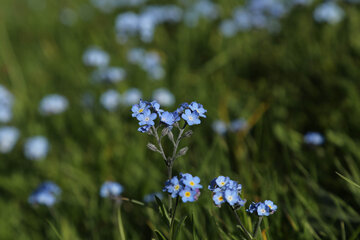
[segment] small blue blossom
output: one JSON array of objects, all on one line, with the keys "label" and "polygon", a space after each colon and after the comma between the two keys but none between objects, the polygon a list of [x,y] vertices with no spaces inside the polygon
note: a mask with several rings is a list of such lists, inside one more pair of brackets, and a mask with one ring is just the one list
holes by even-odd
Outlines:
[{"label": "small blue blossom", "polygon": [[328,1],[321,4],[315,9],[314,13],[314,17],[315,21],[320,22],[325,22],[330,24],[334,24],[340,22],[343,18],[345,14],[344,12],[336,3],[332,1]]},{"label": "small blue blossom", "polygon": [[220,135],[224,135],[225,134],[227,130],[227,126],[225,122],[221,120],[217,120],[212,123],[212,128],[216,133]]},{"label": "small blue blossom", "polygon": [[4,123],[8,123],[12,118],[12,107],[14,102],[14,98],[12,94],[2,85],[0,83],[0,122]]},{"label": "small blue blossom", "polygon": [[200,124],[201,122],[199,118],[199,116],[197,112],[192,112],[188,109],[186,109],[184,113],[181,115],[183,119],[187,122],[187,124],[191,126],[194,125]]},{"label": "small blue blossom", "polygon": [[324,142],[325,141],[323,135],[317,132],[307,132],[304,136],[304,142],[307,144],[317,146],[322,145]]},{"label": "small blue blossom", "polygon": [[100,102],[105,109],[112,112],[116,110],[120,104],[121,102],[121,96],[119,92],[115,90],[111,89],[103,93],[100,97]]},{"label": "small blue blossom", "polygon": [[249,206],[249,207],[246,211],[251,213],[255,213],[253,212],[257,211],[257,209],[260,203],[258,203],[252,202]]},{"label": "small blue blossom", "polygon": [[155,120],[157,117],[156,113],[151,113],[150,109],[146,109],[144,112],[138,115],[137,116],[138,121],[139,119],[139,124],[140,126],[145,125],[149,125],[154,126],[155,124],[153,120]]},{"label": "small blue blossom", "polygon": [[0,153],[7,153],[11,151],[15,145],[18,139],[20,134],[18,130],[14,127],[1,127],[0,130]]},{"label": "small blue blossom", "polygon": [[217,187],[218,186],[221,188],[227,184],[227,183],[230,179],[229,177],[219,176],[216,180]]},{"label": "small blue blossom", "polygon": [[96,83],[116,83],[120,82],[124,80],[126,76],[126,72],[123,68],[117,67],[106,67],[104,68],[100,68],[95,70],[92,74],[92,80]]},{"label": "small blue blossom", "polygon": [[110,60],[109,54],[102,50],[97,47],[91,47],[87,49],[83,55],[83,61],[85,65],[95,67],[102,67],[107,66]]},{"label": "small blue blossom", "polygon": [[139,133],[140,132],[145,133],[149,131],[151,127],[151,125],[145,125],[138,128]]},{"label": "small blue blossom", "polygon": [[48,181],[39,185],[36,190],[32,193],[28,199],[28,202],[33,205],[44,205],[48,207],[49,207],[53,206],[56,202],[61,192],[61,190],[57,185],[50,181]]},{"label": "small blue blossom", "polygon": [[144,111],[148,109],[148,105],[147,102],[140,100],[140,103],[138,104],[133,105],[131,110],[133,113],[132,112],[132,117],[136,117],[140,114],[144,112]]},{"label": "small blue blossom", "polygon": [[229,128],[230,131],[233,132],[237,132],[243,130],[247,127],[247,122],[246,120],[241,118],[242,119],[238,119],[231,121]]},{"label": "small blue blossom", "polygon": [[268,206],[263,203],[259,203],[258,207],[257,208],[257,212],[258,216],[269,216],[270,212],[268,211],[270,210]]},{"label": "small blue blossom", "polygon": [[186,187],[181,191],[180,191],[179,195],[182,199],[183,202],[193,202],[197,199],[195,197],[196,195],[196,191],[188,187]]},{"label": "small blue blossom", "polygon": [[175,123],[175,119],[174,114],[166,111],[166,112],[161,113],[160,117],[160,121],[170,126],[171,126]]},{"label": "small blue blossom", "polygon": [[272,213],[276,211],[277,209],[277,205],[276,205],[270,200],[265,200],[264,204],[270,208],[270,213]]},{"label": "small blue blossom", "polygon": [[122,185],[116,182],[111,181],[108,181],[104,182],[100,189],[100,196],[104,198],[114,198],[119,196],[123,191],[124,190]]},{"label": "small blue blossom", "polygon": [[188,175],[184,175],[182,179],[182,183],[186,186],[189,187],[194,190],[197,189],[201,189],[202,187],[202,185],[200,185],[200,178],[196,176],[194,177],[190,174]]},{"label": "small blue blossom", "polygon": [[220,27],[219,26],[220,31],[224,37],[232,37],[236,35],[238,31],[238,28],[235,21],[229,19],[221,22]]},{"label": "small blue blossom", "polygon": [[228,203],[232,206],[236,204],[238,201],[238,197],[239,199],[238,193],[237,191],[233,191],[229,189],[228,189],[226,190],[225,191],[225,198]]},{"label": "small blue blossom", "polygon": [[160,108],[160,104],[155,100],[151,102],[150,103],[151,107],[158,113],[161,113],[165,111],[161,109]]},{"label": "small blue blossom", "polygon": [[181,185],[179,180],[177,176],[174,176],[171,180],[167,180],[163,189],[164,192],[167,192],[171,194],[172,198],[176,198],[177,197],[179,192],[183,189],[183,186]]},{"label": "small blue blossom", "polygon": [[202,104],[196,103],[197,102],[192,102],[189,106],[189,108],[193,111],[197,112],[200,117],[202,117],[206,118],[205,113],[208,111],[204,109]]},{"label": "small blue blossom", "polygon": [[216,205],[220,207],[221,204],[225,202],[224,193],[222,192],[218,192],[212,196],[214,197],[212,198],[215,204]]},{"label": "small blue blossom", "polygon": [[39,105],[39,112],[43,115],[45,116],[59,114],[65,111],[68,107],[68,100],[64,97],[58,94],[51,94],[46,96],[41,100],[41,101]]},{"label": "small blue blossom", "polygon": [[47,155],[49,150],[49,145],[48,141],[45,137],[41,136],[33,136],[35,137],[28,138],[25,143],[24,147],[24,151],[25,157],[31,160],[40,160],[44,159]]}]

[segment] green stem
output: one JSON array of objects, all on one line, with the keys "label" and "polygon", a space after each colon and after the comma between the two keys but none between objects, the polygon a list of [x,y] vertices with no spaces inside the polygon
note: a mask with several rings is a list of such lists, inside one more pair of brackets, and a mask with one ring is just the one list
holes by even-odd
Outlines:
[{"label": "green stem", "polygon": [[176,201],[174,209],[171,217],[170,230],[170,239],[172,240],[173,238],[173,234],[174,222],[177,208],[179,200],[179,195],[176,199]]},{"label": "green stem", "polygon": [[260,227],[263,217],[261,216],[260,215],[258,221],[254,230],[253,237],[254,238],[255,238],[260,228]]},{"label": "green stem", "polygon": [[125,197],[123,197],[119,198],[123,201],[125,201],[133,203],[141,206],[145,206],[145,203],[144,203],[140,201]]},{"label": "green stem", "polygon": [[251,235],[246,229],[241,222],[240,218],[235,209],[232,208],[232,209],[235,214],[237,220],[240,227],[244,233],[246,238],[247,239],[251,240],[252,239]]}]

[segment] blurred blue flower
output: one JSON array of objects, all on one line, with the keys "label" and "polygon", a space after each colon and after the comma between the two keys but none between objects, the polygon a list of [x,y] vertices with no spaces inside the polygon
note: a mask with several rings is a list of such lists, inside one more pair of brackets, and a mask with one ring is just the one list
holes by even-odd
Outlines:
[{"label": "blurred blue flower", "polygon": [[160,110],[160,105],[155,99],[154,101],[150,102],[151,107],[153,107],[153,108],[157,113],[161,113],[165,111],[161,109]]},{"label": "blurred blue flower", "polygon": [[14,101],[14,97],[13,96],[4,86],[0,84],[0,122],[5,123],[9,122],[12,118],[12,109]]},{"label": "blurred blue flower", "polygon": [[149,110],[151,109],[146,109],[144,112],[136,116],[139,121],[139,126],[146,125],[154,126],[154,124],[155,124],[153,120],[155,120],[157,117],[156,113],[153,113]]},{"label": "blurred blue flower", "polygon": [[304,142],[307,144],[316,146],[321,145],[325,142],[323,135],[317,132],[307,132],[304,136]]},{"label": "blurred blue flower", "polygon": [[206,118],[205,112],[206,114],[207,110],[204,109],[202,104],[196,102],[192,102],[189,106],[189,108],[193,111],[197,112],[198,113],[200,117]]},{"label": "blurred blue flower", "polygon": [[217,120],[212,123],[212,129],[217,133],[221,135],[224,135],[225,134],[227,130],[227,126],[225,122],[221,120]]},{"label": "blurred blue flower", "polygon": [[168,90],[164,88],[159,88],[154,91],[152,96],[154,100],[155,100],[160,104],[166,106],[172,106],[175,102],[175,98],[173,94]]},{"label": "blurred blue flower", "polygon": [[175,119],[173,113],[171,113],[166,111],[162,113],[161,113],[160,117],[160,121],[170,126],[171,126],[175,123]]},{"label": "blurred blue flower", "polygon": [[199,116],[197,112],[192,112],[188,109],[186,109],[184,113],[180,116],[187,122],[187,124],[191,126],[194,125],[200,124],[201,122],[199,118]]},{"label": "blurred blue flower", "polygon": [[137,14],[133,12],[125,12],[118,15],[115,21],[115,26],[117,37],[120,43],[126,43],[130,37],[136,36],[137,33],[139,28],[139,18]]},{"label": "blurred blue flower", "polygon": [[0,153],[7,153],[11,151],[15,145],[18,139],[20,134],[18,130],[14,127],[9,127],[5,126],[7,127],[1,127],[0,130]]},{"label": "blurred blue flower", "polygon": [[39,105],[39,111],[43,116],[59,114],[65,111],[68,107],[68,100],[64,97],[58,94],[51,94],[46,96],[41,100],[41,101]]},{"label": "blurred blue flower", "polygon": [[100,189],[100,196],[104,198],[111,198],[118,197],[123,191],[124,190],[122,185],[116,182],[111,181],[108,181],[104,182]]},{"label": "blurred blue flower", "polygon": [[130,88],[132,89],[128,89],[125,93],[124,91],[123,98],[123,103],[128,106],[131,106],[139,102],[142,96],[142,95],[141,91],[135,88]]},{"label": "blurred blue flower", "polygon": [[196,195],[196,191],[191,189],[192,188],[186,187],[181,191],[180,191],[179,195],[182,199],[183,202],[193,202],[197,199],[195,197]]},{"label": "blurred blue flower", "polygon": [[237,132],[243,130],[247,127],[247,122],[246,120],[241,118],[242,119],[238,119],[231,121],[231,122],[229,126],[229,130],[232,132]]},{"label": "blurred blue flower", "polygon": [[126,72],[123,68],[117,67],[107,67],[103,68],[100,68],[95,70],[92,75],[92,79],[94,82],[105,83],[116,83],[120,82],[124,80],[126,76]]},{"label": "blurred blue flower", "polygon": [[234,20],[230,19],[228,19],[223,21],[222,21],[219,28],[221,33],[224,37],[232,37],[236,35],[238,31],[238,28]]},{"label": "blurred blue flower", "polygon": [[190,6],[185,13],[184,18],[185,24],[190,27],[196,27],[198,23],[200,18],[203,18],[209,20],[214,20],[218,18],[219,13],[219,9],[218,5],[215,4],[210,1],[206,0],[195,1],[194,5]]},{"label": "blurred blue flower", "polygon": [[54,183],[50,181],[46,181],[38,186],[36,190],[32,193],[28,199],[28,202],[33,205],[44,205],[48,207],[49,207],[53,206],[56,202],[61,193],[61,189]]},{"label": "blurred blue flower", "polygon": [[321,4],[314,10],[314,14],[313,14],[315,21],[320,22],[324,22],[328,23],[333,24],[340,22],[343,18],[345,14],[343,10],[334,2],[333,1],[329,1]]},{"label": "blurred blue flower", "polygon": [[78,17],[76,12],[73,9],[69,8],[65,8],[61,10],[59,17],[60,22],[65,25],[68,26],[73,26],[76,22]]},{"label": "blurred blue flower", "polygon": [[130,63],[137,64],[141,64],[141,62],[142,62],[146,52],[145,51],[144,49],[140,48],[133,48],[129,50],[127,54],[127,59]]},{"label": "blurred blue flower", "polygon": [[110,60],[109,54],[97,47],[89,47],[85,52],[83,55],[83,61],[85,65],[95,67],[102,67],[107,66]]},{"label": "blurred blue flower", "polygon": [[100,101],[103,107],[107,109],[109,111],[115,111],[118,107],[121,102],[121,96],[119,92],[115,90],[111,89],[103,93],[100,97]]},{"label": "blurred blue flower", "polygon": [[41,136],[33,136],[35,137],[28,138],[25,143],[24,147],[24,151],[25,157],[29,159],[30,160],[40,160],[44,159],[47,155],[50,147],[49,144],[48,140],[45,137]]},{"label": "blurred blue flower", "polygon": [[154,202],[155,200],[155,196],[160,199],[163,199],[163,196],[161,192],[155,192],[157,193],[152,193],[145,196],[144,197],[144,202],[147,203]]}]

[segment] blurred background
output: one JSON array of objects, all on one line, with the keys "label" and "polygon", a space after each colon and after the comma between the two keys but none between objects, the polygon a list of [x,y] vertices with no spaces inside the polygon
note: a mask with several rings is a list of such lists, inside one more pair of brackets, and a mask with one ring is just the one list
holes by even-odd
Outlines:
[{"label": "blurred background", "polygon": [[[200,177],[204,188],[198,203],[182,204],[181,215],[189,215],[179,239],[239,239],[234,217],[228,209],[214,207],[207,185],[215,177],[221,175],[229,176],[243,185],[242,197],[251,201],[273,200],[278,206],[278,212],[264,220],[264,228],[259,239],[360,239],[360,206],[360,170],[359,124],[360,112],[360,1],[352,0],[333,1],[289,0],[228,0],[224,1],[196,0],[163,1],[159,0],[1,0],[0,8],[0,239],[120,239],[111,200],[100,197],[99,190],[104,181],[117,181],[123,186],[123,196],[149,202],[153,200],[148,194],[160,192],[168,175],[161,156],[146,149],[146,143],[153,140],[146,134],[137,131],[137,120],[131,118],[131,106],[141,99],[156,99],[166,111],[174,111],[180,103],[195,101],[202,103],[208,112],[200,125],[192,127],[193,137],[182,142],[182,146],[189,146],[188,154],[174,164],[174,173],[187,172]],[[121,205],[123,222],[127,239],[152,239],[154,228],[167,229],[155,210],[125,202]],[[55,195],[39,197],[37,187],[48,180],[56,184]],[[241,210],[246,227],[251,225],[251,217]]]}]

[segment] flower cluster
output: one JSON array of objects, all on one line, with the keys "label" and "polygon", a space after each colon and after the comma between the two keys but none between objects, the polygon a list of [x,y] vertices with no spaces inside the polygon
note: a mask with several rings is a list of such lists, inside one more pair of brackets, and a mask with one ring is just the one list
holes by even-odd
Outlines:
[{"label": "flower cluster", "polygon": [[116,182],[111,181],[107,181],[101,186],[100,191],[100,196],[104,198],[115,198],[119,196],[123,191],[124,190],[122,185]]},{"label": "flower cluster", "polygon": [[171,180],[167,180],[165,183],[165,188],[164,186],[163,191],[168,193],[171,194],[171,198],[181,197],[182,201],[185,202],[193,202],[197,200],[200,195],[200,190],[202,187],[202,185],[200,185],[200,178],[196,176],[194,178],[191,174],[187,173],[184,174],[180,173],[180,179],[176,176],[174,176]]},{"label": "flower cluster", "polygon": [[323,22],[331,24],[334,24],[340,22],[343,18],[345,14],[343,9],[334,2],[330,1],[320,4],[314,11],[313,18],[314,16],[315,21],[319,22]]},{"label": "flower cluster", "polygon": [[325,140],[322,134],[321,134],[317,132],[307,132],[304,136],[303,138],[305,143],[310,145],[317,146],[321,145],[323,144]]},{"label": "flower cluster", "polygon": [[175,112],[170,112],[160,109],[160,104],[156,101],[151,102],[140,100],[140,103],[133,105],[132,109],[132,117],[136,117],[139,122],[140,127],[137,131],[144,132],[148,132],[151,127],[155,125],[154,120],[159,117],[161,123],[167,126],[172,126],[176,123],[180,121],[181,119],[185,120],[188,125],[196,125],[201,123],[200,117],[206,118],[205,113],[207,112],[201,104],[194,102],[190,104],[186,103],[181,104],[179,108]]},{"label": "flower cluster", "polygon": [[260,202],[256,203],[255,202],[251,203],[249,207],[246,211],[252,213],[254,213],[259,216],[269,216],[269,215],[274,213],[277,209],[277,205],[276,205],[271,201],[266,199],[264,203]]},{"label": "flower cluster", "polygon": [[242,198],[238,195],[241,194],[242,185],[237,183],[237,182],[232,180],[228,177],[223,176],[219,176],[211,181],[209,186],[207,188],[213,192],[213,200],[215,204],[219,207],[224,203],[227,203],[234,208],[238,208],[245,205],[246,200],[240,199]]},{"label": "flower cluster", "polygon": [[32,193],[28,199],[28,202],[33,205],[45,205],[49,207],[50,207],[56,203],[61,192],[61,189],[54,183],[50,181],[46,181],[38,186],[36,190]]}]

